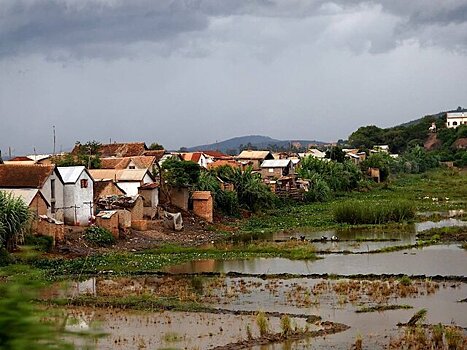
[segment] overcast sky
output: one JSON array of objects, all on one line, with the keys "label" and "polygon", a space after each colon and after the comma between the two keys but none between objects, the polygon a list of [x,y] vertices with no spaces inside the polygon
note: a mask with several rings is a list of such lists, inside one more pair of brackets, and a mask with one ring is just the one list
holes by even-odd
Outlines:
[{"label": "overcast sky", "polygon": [[359,126],[371,124],[387,127],[426,115],[467,105],[467,0],[390,0],[384,1],[250,0],[0,0],[0,148],[5,155],[10,146],[15,154],[52,152],[52,125],[57,129],[57,151],[70,149],[76,141],[156,141],[171,149],[218,141],[237,136],[259,134],[281,139],[312,139],[330,141],[345,138]]}]

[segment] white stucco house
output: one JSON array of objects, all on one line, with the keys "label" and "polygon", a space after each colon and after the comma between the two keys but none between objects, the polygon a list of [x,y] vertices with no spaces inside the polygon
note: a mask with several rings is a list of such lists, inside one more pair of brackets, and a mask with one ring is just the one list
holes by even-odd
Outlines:
[{"label": "white stucco house", "polygon": [[65,223],[69,225],[78,225],[85,226],[89,224],[89,219],[93,214],[93,195],[94,181],[87,169],[83,166],[72,166],[68,167],[56,167],[61,177],[64,184],[63,191],[63,211]]},{"label": "white stucco house", "polygon": [[449,128],[456,128],[461,125],[467,125],[467,109],[463,109],[459,107],[456,111],[453,111],[447,112],[446,117],[446,126]]},{"label": "white stucco house", "polygon": [[95,181],[99,181],[110,180],[114,181],[118,186],[121,189],[125,192],[127,196],[134,196],[138,195],[138,190],[141,186],[155,182],[153,175],[146,169],[93,169],[88,171]]}]

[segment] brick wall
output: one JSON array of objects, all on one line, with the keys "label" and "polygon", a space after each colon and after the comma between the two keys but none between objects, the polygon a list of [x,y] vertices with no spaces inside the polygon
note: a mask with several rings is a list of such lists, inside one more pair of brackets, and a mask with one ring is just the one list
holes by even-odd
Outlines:
[{"label": "brick wall", "polygon": [[208,191],[196,191],[192,193],[193,205],[193,210],[194,214],[204,219],[208,222],[213,222],[213,201],[211,193]]}]

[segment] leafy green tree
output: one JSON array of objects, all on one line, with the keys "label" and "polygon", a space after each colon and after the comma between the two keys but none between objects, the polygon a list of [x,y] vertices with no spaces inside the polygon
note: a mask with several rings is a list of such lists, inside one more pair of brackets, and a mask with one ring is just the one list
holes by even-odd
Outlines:
[{"label": "leafy green tree", "polygon": [[164,150],[164,148],[161,144],[157,143],[151,143],[151,145],[149,147],[150,150]]},{"label": "leafy green tree", "polygon": [[349,142],[353,147],[358,148],[366,148],[371,149],[375,145],[383,143],[384,139],[384,130],[374,125],[367,126],[361,127],[354,132],[349,136]]},{"label": "leafy green tree", "polygon": [[0,244],[9,251],[11,251],[16,248],[18,242],[22,236],[24,230],[29,222],[31,215],[28,207],[22,199],[14,197],[10,194],[0,191]]},{"label": "leafy green tree", "polygon": [[59,156],[54,158],[53,161],[57,166],[79,166],[79,165],[87,167],[89,169],[97,169],[101,167],[100,153],[99,152],[101,144],[96,141],[89,141],[84,144],[79,144],[77,147],[77,152],[74,154],[67,154],[64,156]]},{"label": "leafy green tree", "polygon": [[388,177],[390,175],[391,167],[394,161],[388,154],[381,152],[377,153],[372,153],[366,160],[362,162],[361,167],[364,170],[371,168],[378,168],[380,171],[380,175],[381,181],[385,181]]},{"label": "leafy green tree", "polygon": [[345,161],[345,152],[343,152],[341,147],[339,146],[332,146],[330,149],[326,150],[326,153],[325,158],[329,159],[342,163]]},{"label": "leafy green tree", "polygon": [[196,185],[200,176],[200,168],[198,164],[194,162],[190,161],[182,161],[176,158],[170,158],[165,161],[162,165],[163,176],[168,185],[175,187],[192,187]]}]

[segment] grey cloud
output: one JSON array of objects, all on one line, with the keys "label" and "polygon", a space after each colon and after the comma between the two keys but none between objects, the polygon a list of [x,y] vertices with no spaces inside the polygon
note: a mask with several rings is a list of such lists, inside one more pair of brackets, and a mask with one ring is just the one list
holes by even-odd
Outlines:
[{"label": "grey cloud", "polygon": [[[467,49],[467,34],[464,29],[467,19],[467,0],[437,1],[415,0],[376,0],[372,1],[354,0],[232,0],[226,1],[214,0],[45,0],[0,0],[0,57],[4,57],[39,53],[48,57],[58,59],[90,57],[127,57],[133,55],[139,43],[145,43],[161,55],[167,55],[176,52],[189,56],[197,57],[210,53],[210,25],[215,17],[242,17],[292,19],[329,19],[313,36],[317,42],[330,39],[331,44],[340,45],[358,53],[365,51],[372,53],[381,53],[391,50],[405,40],[417,40],[422,45],[433,45],[461,51]],[[376,20],[370,23],[363,21],[361,25],[349,29],[349,33],[333,32],[333,23],[342,19],[354,19],[369,10],[385,18],[384,27]],[[231,35],[230,41],[242,40]]]}]

